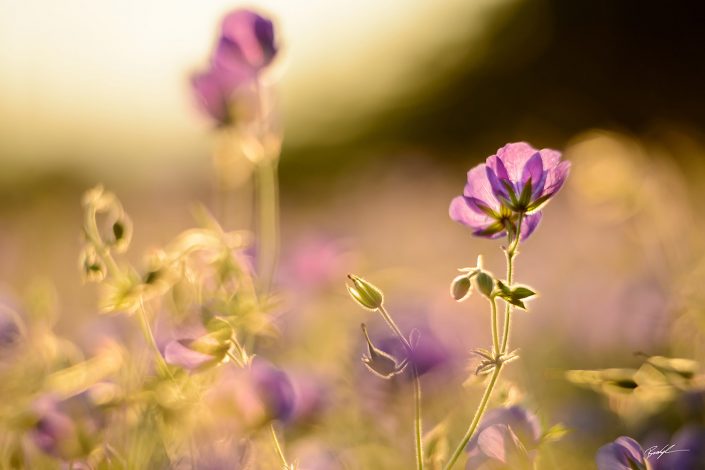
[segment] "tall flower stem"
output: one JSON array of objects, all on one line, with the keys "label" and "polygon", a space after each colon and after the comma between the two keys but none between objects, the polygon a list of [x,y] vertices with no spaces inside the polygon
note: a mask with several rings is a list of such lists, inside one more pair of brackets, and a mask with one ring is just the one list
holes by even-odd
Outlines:
[{"label": "tall flower stem", "polygon": [[498,330],[497,307],[496,300],[495,296],[489,299],[491,306],[491,313],[493,348],[493,352],[495,356],[499,354],[500,350],[500,344]]},{"label": "tall flower stem", "polygon": [[445,465],[444,470],[448,470],[452,469],[468,443],[474,434],[487,408],[492,393],[502,369],[503,365],[500,363],[495,368],[476,412],[471,423],[463,437],[451,456],[447,464]]},{"label": "tall flower stem", "polygon": [[[468,443],[476,431],[489,403],[493,391],[503,367],[503,362],[498,362],[495,366],[480,403],[471,423],[462,439],[454,451],[444,470],[448,470],[452,469]],[[499,341],[497,327],[497,311],[496,300],[494,297],[490,300],[492,309],[492,327],[494,352],[501,355],[507,352],[511,321],[511,305],[507,302],[505,313],[504,331],[501,348],[498,348]],[[510,287],[513,281],[514,263],[515,258],[518,252],[517,250],[521,235],[521,227],[524,214],[520,212],[518,220],[516,231],[513,238],[509,234],[508,246],[506,250],[507,268],[507,283]]]},{"label": "tall flower stem", "polygon": [[[513,240],[509,239],[508,242],[508,246],[506,251],[507,275],[506,281],[508,286],[511,286],[513,282],[514,266],[514,262],[518,252],[517,250],[521,236],[521,230],[524,214],[520,212],[518,220],[516,233]],[[509,345],[509,339],[511,328],[511,321],[512,305],[507,302],[505,308],[504,329],[501,350],[499,352],[503,354],[507,352]]]},{"label": "tall flower stem", "polygon": [[266,155],[263,160],[257,163],[256,170],[256,184],[257,202],[259,246],[257,255],[260,286],[263,292],[269,291],[276,268],[279,246],[278,223],[279,215],[277,159]]},{"label": "tall flower stem", "polygon": [[[417,470],[423,470],[424,466],[423,446],[422,437],[422,413],[421,404],[422,396],[420,379],[416,365],[412,363],[412,371],[414,386],[414,392],[415,414],[414,422],[415,434],[415,443]],[[391,329],[402,343],[408,354],[412,354],[412,347],[409,341],[403,334],[392,318],[382,305],[377,310]]]}]

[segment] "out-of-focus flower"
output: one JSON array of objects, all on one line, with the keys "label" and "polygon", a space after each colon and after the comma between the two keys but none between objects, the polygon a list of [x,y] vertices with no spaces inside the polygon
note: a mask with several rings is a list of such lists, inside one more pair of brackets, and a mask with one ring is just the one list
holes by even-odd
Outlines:
[{"label": "out-of-focus flower", "polygon": [[30,438],[39,449],[48,454],[61,459],[74,459],[88,455],[100,441],[100,435],[106,424],[106,420],[103,411],[96,402],[95,394],[90,389],[66,399],[61,399],[54,395],[45,395],[36,400],[32,407],[37,419],[29,433]]},{"label": "out-of-focus flower", "polygon": [[176,365],[190,371],[196,371],[206,369],[222,362],[230,346],[229,342],[219,340],[214,335],[210,334],[194,339],[180,339],[169,342],[165,348],[164,355],[165,359],[168,364]]},{"label": "out-of-focus flower", "polygon": [[475,435],[469,442],[467,448],[469,456],[466,469],[472,469],[490,468],[495,469],[531,469],[536,455],[536,451],[542,439],[541,428],[538,418],[531,412],[520,406],[511,406],[513,407],[495,409],[488,412],[483,419]]},{"label": "out-of-focus flower", "polygon": [[24,326],[22,320],[15,311],[4,305],[0,305],[0,360],[4,359],[8,356],[10,356],[20,342],[24,334]]},{"label": "out-of-focus flower", "polygon": [[345,274],[345,268],[351,263],[351,253],[342,241],[323,236],[318,236],[306,239],[295,244],[294,250],[283,259],[280,271],[281,282],[288,288],[298,294],[302,291],[306,293],[322,289],[339,280],[340,276]]},{"label": "out-of-focus flower", "polygon": [[240,74],[247,74],[254,76],[271,63],[278,50],[275,40],[274,28],[271,21],[250,10],[240,9],[227,14],[222,22],[221,33],[214,56],[214,63],[228,70]]},{"label": "out-of-focus flower", "polygon": [[[649,440],[645,441],[644,457],[648,462],[651,470],[669,470],[673,469],[684,470],[696,470],[705,468],[705,428],[701,425],[689,425],[682,428],[669,439]],[[659,453],[666,449],[669,453]]]},{"label": "out-of-focus flower", "polygon": [[645,470],[648,468],[644,455],[644,451],[638,442],[629,437],[621,436],[614,441],[603,446],[598,451],[596,461],[598,470]]},{"label": "out-of-focus flower", "polygon": [[496,155],[490,156],[486,162],[486,173],[494,195],[506,206],[517,212],[530,212],[540,209],[562,186],[569,173],[571,164],[566,161],[561,162],[561,153],[555,150],[547,149],[538,150],[524,142],[508,144],[498,150]]},{"label": "out-of-focus flower", "polygon": [[[241,89],[243,84],[251,80],[251,76],[242,74],[214,65],[208,69],[192,76],[191,83],[199,105],[204,112],[216,121],[217,125],[226,126],[240,120],[241,116],[252,114],[250,110],[251,106],[246,106],[248,100],[252,100],[252,94]],[[235,109],[235,104],[239,102],[243,105]],[[234,98],[240,90],[239,99]]]},{"label": "out-of-focus flower", "polygon": [[[380,348],[395,357],[397,357],[415,367],[418,374],[423,375],[436,369],[448,364],[452,358],[450,353],[437,336],[429,329],[425,326],[414,328],[411,343],[411,351],[406,350],[401,344],[396,336],[386,336],[379,341]],[[412,369],[408,369],[410,374]]]},{"label": "out-of-focus flower", "polygon": [[272,22],[252,11],[241,9],[230,13],[223,19],[221,30],[209,68],[192,76],[191,84],[202,110],[223,127],[241,119],[243,114],[252,114],[251,110],[257,105],[251,102],[258,100],[255,93],[248,89],[257,79],[260,74],[273,60],[277,52]]},{"label": "out-of-focus flower", "polygon": [[295,425],[309,423],[315,421],[329,404],[329,390],[327,385],[321,377],[307,373],[288,373],[294,392],[294,404],[292,412],[286,423]]},{"label": "out-of-focus flower", "polygon": [[449,209],[450,218],[471,228],[475,235],[492,238],[502,237],[509,231],[515,231],[518,223],[518,213],[525,213],[521,226],[521,239],[525,239],[535,230],[541,219],[540,209],[562,187],[570,168],[570,162],[560,162],[561,154],[557,151],[548,149],[538,150],[534,149],[528,144],[521,142],[508,144],[498,150],[497,154],[489,157],[484,164],[480,164],[469,171],[463,195],[453,199]]},{"label": "out-of-focus flower", "polygon": [[295,406],[295,391],[287,374],[260,357],[255,357],[249,367],[235,371],[233,374],[226,374],[221,384],[211,390],[208,397],[209,407],[219,414],[234,414],[238,416],[237,424],[249,428],[256,428],[274,420],[286,421],[291,417]]}]

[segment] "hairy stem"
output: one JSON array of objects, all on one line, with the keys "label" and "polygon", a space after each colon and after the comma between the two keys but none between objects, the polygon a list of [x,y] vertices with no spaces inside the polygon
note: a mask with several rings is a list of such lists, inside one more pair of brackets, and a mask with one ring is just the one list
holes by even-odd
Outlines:
[{"label": "hairy stem", "polygon": [[447,463],[444,468],[444,470],[448,470],[452,469],[468,443],[474,434],[488,406],[490,398],[503,366],[500,362],[495,368],[483,395],[480,403],[471,423],[466,432]]},{"label": "hairy stem", "polygon": [[[493,391],[503,367],[502,362],[498,362],[495,367],[472,421],[465,434],[454,451],[444,470],[449,470],[453,467],[464,450],[467,444],[473,436],[486,410]],[[506,303],[504,331],[501,348],[498,349],[499,340],[497,334],[497,310],[495,297],[491,301],[492,311],[493,345],[496,353],[504,354],[507,352],[511,321],[511,304]],[[514,261],[520,239],[521,227],[524,214],[520,213],[515,234],[513,240],[511,234],[509,235],[508,246],[506,251],[507,265],[507,285],[511,286],[513,281]]]},{"label": "hairy stem", "polygon": [[491,297],[489,300],[491,305],[491,313],[493,348],[493,352],[496,357],[500,351],[499,343],[500,345],[499,338],[497,316],[497,306],[495,297]]},{"label": "hairy stem", "polygon": [[[514,261],[518,253],[517,249],[521,236],[521,228],[524,216],[524,214],[520,212],[517,225],[517,230],[513,240],[509,240],[509,244],[506,251],[507,269],[507,285],[511,286],[513,282],[514,266]],[[509,339],[511,328],[511,323],[512,305],[508,302],[506,302],[504,324],[504,329],[501,350],[500,348],[500,353],[504,354],[507,352],[509,345]]]},{"label": "hairy stem", "polygon": [[[414,392],[415,414],[414,422],[415,434],[415,443],[417,470],[423,470],[424,466],[423,446],[422,437],[422,420],[421,399],[422,401],[420,378],[416,366],[412,363],[412,370],[414,386]],[[409,355],[413,351],[410,342],[403,334],[392,318],[383,306],[379,306],[378,311],[391,329],[402,343]]]}]

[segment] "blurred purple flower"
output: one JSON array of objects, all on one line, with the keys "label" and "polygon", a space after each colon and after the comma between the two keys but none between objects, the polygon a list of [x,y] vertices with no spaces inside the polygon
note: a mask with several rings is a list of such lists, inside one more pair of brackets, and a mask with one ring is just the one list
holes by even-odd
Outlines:
[{"label": "blurred purple flower", "polygon": [[[415,329],[416,340],[412,345],[412,349],[409,353],[402,345],[397,337],[392,335],[386,336],[378,342],[381,349],[394,357],[400,362],[407,359],[411,365],[416,367],[417,372],[422,375],[447,364],[451,359],[451,355],[437,336],[432,333],[428,328],[424,327],[421,329]],[[407,368],[404,373],[411,376],[412,368]]]},{"label": "blurred purple flower", "polygon": [[249,373],[255,391],[264,406],[267,418],[275,420],[286,420],[290,418],[294,410],[295,402],[295,393],[291,382],[287,374],[281,370],[276,368],[265,360],[256,358],[251,365]]},{"label": "blurred purple flower", "polygon": [[469,442],[466,449],[469,455],[467,469],[488,468],[514,469],[533,468],[533,461],[536,455],[536,450],[541,442],[541,429],[537,416],[520,406],[513,406],[508,408],[500,408],[489,411],[483,419],[475,435]]},{"label": "blurred purple flower", "polygon": [[598,451],[596,461],[598,470],[646,470],[648,467],[644,455],[644,451],[638,442],[629,437],[621,436],[614,441],[603,446]]},{"label": "blurred purple flower", "polygon": [[536,150],[525,142],[507,144],[487,159],[486,163],[478,165],[468,172],[467,182],[462,196],[458,196],[451,201],[449,212],[451,219],[472,228],[475,235],[492,238],[498,238],[506,235],[508,229],[515,229],[518,222],[518,213],[526,213],[521,225],[521,240],[526,239],[535,230],[541,219],[541,207],[560,189],[568,174],[570,167],[570,162],[560,162],[561,153],[550,149]]},{"label": "blurred purple flower", "polygon": [[4,305],[0,305],[0,360],[4,359],[12,355],[13,352],[17,350],[17,346],[22,340],[24,332],[24,325],[19,315],[15,311]]},{"label": "blurred purple flower", "polygon": [[222,22],[221,33],[214,56],[214,63],[227,70],[240,74],[254,76],[271,63],[277,52],[277,47],[275,43],[274,28],[271,21],[250,10],[240,9],[227,14]]},{"label": "blurred purple flower", "polygon": [[233,11],[224,17],[220,33],[210,66],[207,70],[195,74],[191,79],[191,84],[202,110],[222,126],[229,125],[236,119],[232,109],[237,93],[241,93],[240,101],[246,101],[252,98],[247,86],[256,80],[261,71],[271,63],[277,52],[277,48],[274,39],[274,30],[272,22],[254,12],[245,9]]},{"label": "blurred purple flower", "polygon": [[[166,346],[164,352],[164,359],[168,364],[175,365],[190,371],[195,371],[205,369],[222,361],[224,354],[213,354],[200,351],[197,345],[198,339],[179,339],[169,342]],[[214,342],[212,347],[216,348],[218,345]]]},{"label": "blurred purple flower", "polygon": [[220,125],[228,125],[234,120],[230,108],[231,101],[236,89],[249,77],[237,74],[214,65],[206,71],[195,74],[191,79],[191,84],[199,104],[203,111],[211,117]]},{"label": "blurred purple flower", "polygon": [[[705,468],[705,426],[692,424],[681,428],[670,440],[666,439],[653,440],[648,443],[643,454],[650,465],[650,470],[668,470],[672,469],[685,470],[697,470]],[[657,453],[663,450],[669,451],[669,453],[659,454]]]},{"label": "blurred purple flower", "polygon": [[100,439],[100,432],[104,429],[106,422],[104,412],[94,403],[90,389],[65,399],[61,399],[53,395],[45,395],[36,400],[32,406],[33,411],[36,416],[36,421],[29,433],[30,438],[39,449],[48,454],[58,458],[67,459],[73,459],[88,455]]},{"label": "blurred purple flower", "polygon": [[321,378],[310,374],[298,373],[291,373],[289,377],[294,393],[294,402],[292,412],[286,421],[293,424],[303,424],[315,421],[327,406],[329,402],[329,392],[328,388]]}]

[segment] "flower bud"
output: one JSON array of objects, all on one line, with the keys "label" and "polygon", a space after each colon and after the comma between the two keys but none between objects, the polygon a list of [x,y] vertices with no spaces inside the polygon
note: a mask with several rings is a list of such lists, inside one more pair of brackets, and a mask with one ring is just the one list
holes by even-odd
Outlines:
[{"label": "flower bud", "polygon": [[368,355],[363,355],[362,361],[369,371],[380,378],[388,379],[402,372],[407,364],[405,360],[401,364],[389,354],[378,348],[373,344],[369,336],[366,325],[362,323],[361,328],[367,344],[368,350]]},{"label": "flower bud", "polygon": [[480,292],[487,297],[491,297],[494,286],[494,280],[491,275],[483,271],[479,273],[476,277],[477,287]]},{"label": "flower bud", "polygon": [[376,287],[367,281],[353,274],[349,274],[348,278],[353,282],[353,286],[347,285],[348,291],[353,299],[362,307],[371,310],[375,310],[383,306],[383,293]]},{"label": "flower bud", "polygon": [[453,279],[451,284],[450,291],[451,295],[456,301],[461,302],[470,296],[472,287],[470,279],[467,275],[460,275]]}]

